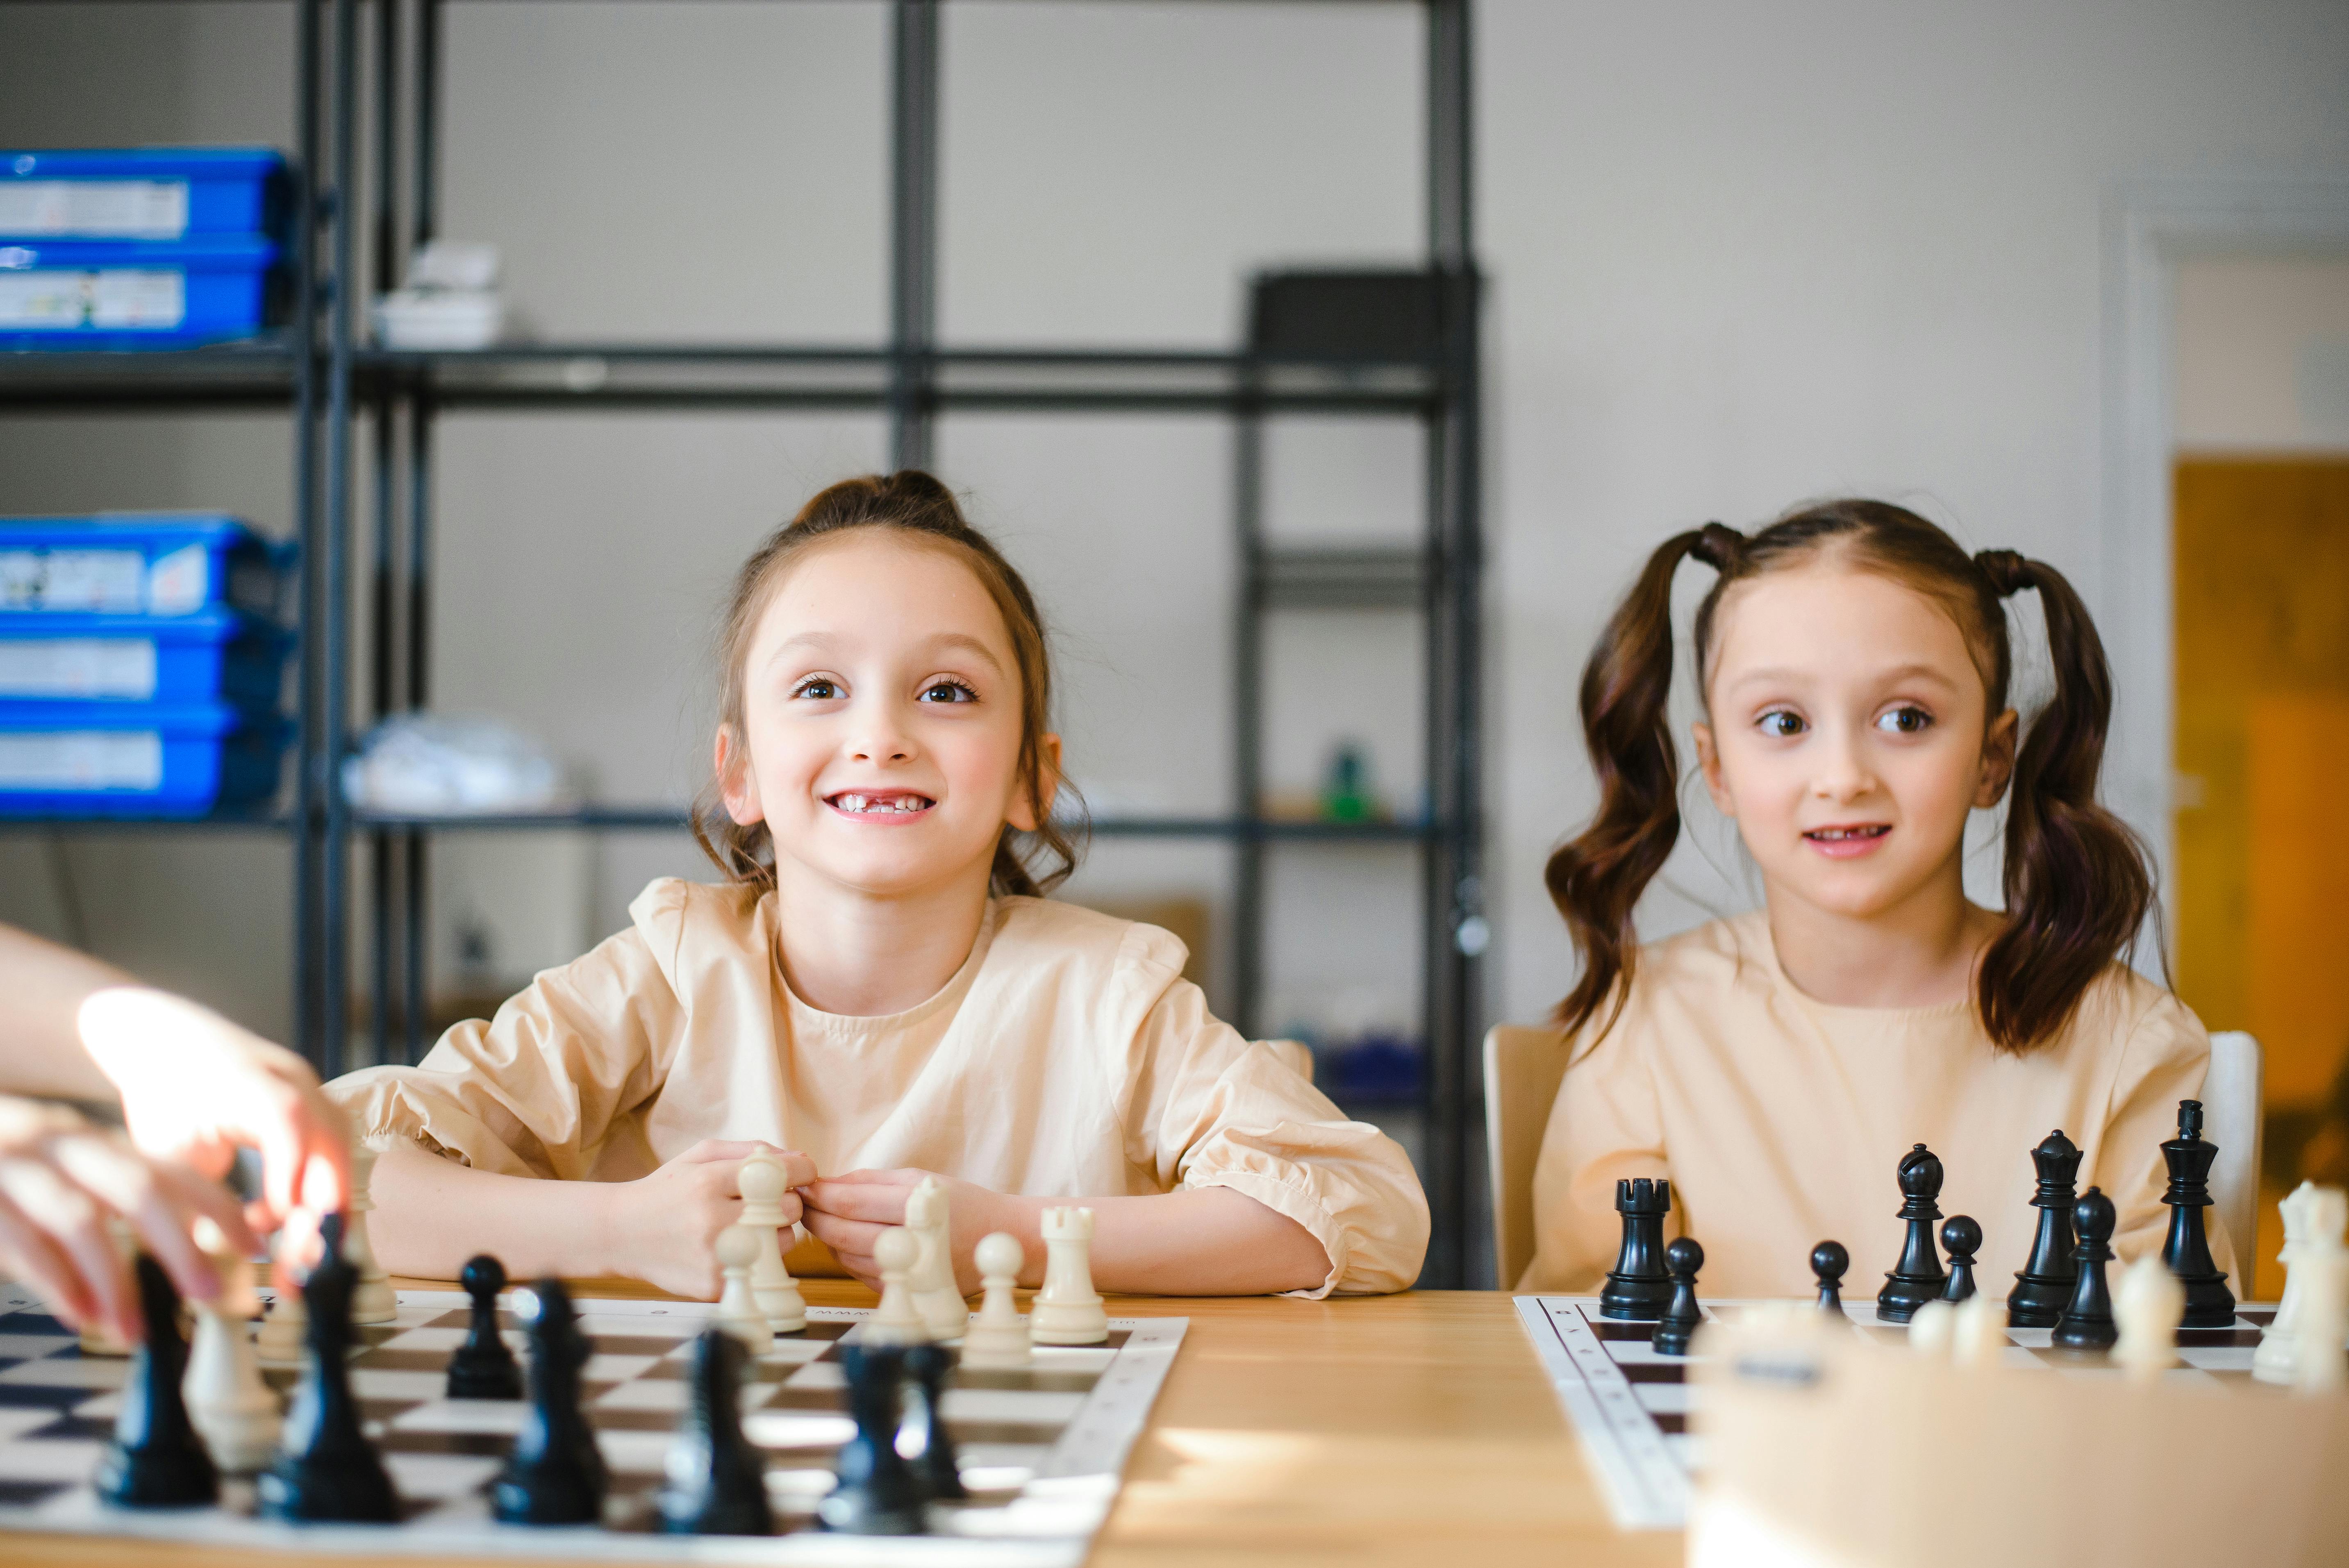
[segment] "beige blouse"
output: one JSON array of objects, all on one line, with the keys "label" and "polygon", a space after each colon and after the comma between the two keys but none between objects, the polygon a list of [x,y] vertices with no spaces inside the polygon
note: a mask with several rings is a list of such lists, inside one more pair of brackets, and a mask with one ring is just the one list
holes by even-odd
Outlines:
[{"label": "beige blouse", "polygon": [[[2002,1296],[2026,1260],[2037,1221],[2032,1148],[2059,1128],[2083,1150],[2078,1187],[2100,1186],[2119,1210],[2115,1243],[2124,1263],[2159,1246],[2168,1218],[2161,1141],[2175,1136],[2178,1101],[2199,1095],[2209,1056],[2205,1029],[2178,999],[2116,964],[2091,988],[2069,1028],[2052,1045],[2022,1057],[1995,1052],[1970,1005],[1890,1010],[1824,1006],[1799,992],[1778,967],[1764,912],[1753,912],[1642,949],[1624,1013],[1602,1039],[1578,1038],[1549,1122],[1534,1181],[1537,1249],[1521,1288],[1594,1294],[1615,1260],[1621,1235],[1612,1193],[1618,1177],[1669,1176],[1676,1209],[1667,1234],[1692,1233],[1706,1249],[1700,1292],[1718,1298],[1807,1296],[1815,1287],[1807,1259],[1816,1243],[1834,1238],[1850,1251],[1847,1301],[1871,1298],[1897,1261],[1903,1236],[1897,1164],[1915,1142],[1926,1142],[1945,1166],[1940,1212],[1972,1216],[1985,1233],[1975,1272],[1982,1292]],[[2219,1267],[2235,1267],[2214,1207],[2205,1212]]]},{"label": "beige blouse", "polygon": [[1429,1235],[1427,1203],[1407,1155],[1376,1128],[1349,1119],[1272,1050],[1211,1016],[1201,989],[1181,978],[1185,947],[1167,932],[1060,903],[1018,897],[991,902],[969,959],[939,994],[905,1013],[868,1018],[822,1014],[792,995],[781,975],[771,894],[664,878],[631,905],[632,926],[567,966],[543,973],[488,1021],[454,1026],[417,1067],[364,1068],[327,1086],[367,1143],[406,1140],[482,1171],[568,1180],[628,1181],[644,1175],[703,1139],[761,1140],[808,1154],[825,1175],[858,1169],[926,1168],[1010,1193],[1059,1197],[1140,1195],[1214,1185],[1237,1189],[1305,1226],[1328,1250],[1330,1273],[1315,1295],[1401,1291],[1416,1278]]}]

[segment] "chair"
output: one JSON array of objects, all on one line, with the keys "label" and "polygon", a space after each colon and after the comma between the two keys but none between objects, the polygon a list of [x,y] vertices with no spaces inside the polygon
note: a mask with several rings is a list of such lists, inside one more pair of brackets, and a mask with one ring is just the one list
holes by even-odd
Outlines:
[{"label": "chair", "polygon": [[1491,1028],[1482,1046],[1488,1168],[1497,1289],[1510,1290],[1531,1262],[1537,1248],[1532,1191],[1535,1170],[1552,1109],[1566,1068],[1568,1052],[1566,1038],[1553,1028],[1503,1025]]},{"label": "chair", "polygon": [[2210,1059],[2202,1093],[2205,1138],[2219,1147],[2209,1180],[2214,1209],[2233,1247],[2239,1277],[2234,1283],[2238,1299],[2251,1300],[2257,1247],[2262,1124],[2262,1054],[2257,1038],[2245,1031],[2225,1031],[2210,1035]]}]

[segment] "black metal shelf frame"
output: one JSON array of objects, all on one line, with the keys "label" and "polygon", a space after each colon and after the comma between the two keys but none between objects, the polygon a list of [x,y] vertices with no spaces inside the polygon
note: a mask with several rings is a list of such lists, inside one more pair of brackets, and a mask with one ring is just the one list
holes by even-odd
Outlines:
[{"label": "black metal shelf frame", "polygon": [[[1296,347],[1255,332],[1242,351],[942,346],[936,339],[941,0],[885,0],[892,6],[889,341],[885,345],[558,343],[428,354],[369,348],[357,335],[362,219],[373,289],[394,286],[406,254],[437,234],[445,0],[363,0],[375,28],[363,118],[358,46],[362,0],[296,0],[296,315],[286,330],[250,345],[171,354],[0,355],[0,409],[286,408],[295,421],[295,522],[300,544],[297,771],[291,814],[261,814],[210,825],[294,833],[296,845],[295,1013],[299,1047],[326,1074],[348,1065],[351,853],[363,845],[369,862],[371,1035],[375,1059],[412,1059],[423,1042],[426,842],[432,833],[503,828],[676,832],[688,820],[677,806],[598,805],[548,816],[424,819],[350,809],[337,781],[353,738],[354,676],[363,666],[369,718],[429,706],[432,434],[438,419],[471,409],[868,409],[886,412],[893,465],[926,465],[937,418],[955,410],[1218,413],[1235,422],[1234,514],[1242,568],[1236,626],[1234,813],[1224,816],[1104,819],[1095,835],[1230,842],[1237,855],[1235,1022],[1260,1032],[1267,858],[1286,846],[1390,844],[1416,852],[1421,869],[1426,1177],[1435,1232],[1424,1282],[1466,1284],[1472,1056],[1485,936],[1481,885],[1479,295],[1473,242],[1471,0],[1425,0],[1426,272],[1440,301],[1433,338],[1403,353]],[[1384,609],[1416,610],[1426,624],[1428,811],[1421,821],[1334,824],[1266,818],[1259,701],[1268,614]],[[1418,423],[1427,449],[1424,540],[1411,548],[1277,547],[1263,523],[1264,430],[1268,419],[1298,412],[1402,418]],[[357,415],[372,415],[366,556],[371,634],[363,651],[353,641]],[[353,201],[363,139],[371,157],[371,210]]]}]

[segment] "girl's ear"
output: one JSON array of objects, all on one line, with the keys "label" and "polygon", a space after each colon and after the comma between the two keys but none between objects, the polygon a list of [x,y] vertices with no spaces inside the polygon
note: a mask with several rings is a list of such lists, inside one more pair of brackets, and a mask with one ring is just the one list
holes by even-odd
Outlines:
[{"label": "girl's ear", "polygon": [[1037,830],[1044,821],[1049,820],[1061,775],[1062,740],[1056,733],[1046,732],[1038,738],[1038,776],[1031,788],[1024,787],[1018,791],[1007,820],[1009,827],[1027,833]]},{"label": "girl's ear", "polygon": [[748,826],[763,820],[763,807],[760,801],[747,748],[740,745],[733,726],[722,724],[718,727],[714,746],[714,769],[721,799],[730,819],[739,826]]},{"label": "girl's ear", "polygon": [[2011,707],[1995,717],[1988,727],[1982,755],[1978,783],[1973,803],[1978,810],[1994,807],[2003,796],[2013,775],[2017,755],[2019,723],[2017,712]]},{"label": "girl's ear", "polygon": [[1721,761],[1709,724],[1702,721],[1692,723],[1692,733],[1700,767],[1708,792],[1715,806],[1724,817],[1734,820],[1733,802],[1723,774]]}]

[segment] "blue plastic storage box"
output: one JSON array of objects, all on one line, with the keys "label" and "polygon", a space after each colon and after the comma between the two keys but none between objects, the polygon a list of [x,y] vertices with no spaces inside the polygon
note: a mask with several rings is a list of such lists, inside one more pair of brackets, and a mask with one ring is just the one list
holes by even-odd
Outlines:
[{"label": "blue plastic storage box", "polygon": [[291,727],[280,718],[255,716],[222,705],[66,704],[0,703],[0,818],[191,817],[264,805],[274,796]]},{"label": "blue plastic storage box", "polygon": [[268,543],[239,520],[217,513],[125,513],[81,517],[0,517],[0,614],[75,613],[116,615],[183,615],[222,604],[268,617],[276,612],[282,572],[293,548]]},{"label": "blue plastic storage box", "polygon": [[255,234],[284,239],[292,208],[292,181],[286,160],[273,149],[253,147],[0,151],[0,239],[177,240],[193,235]]},{"label": "blue plastic storage box", "polygon": [[254,712],[271,712],[277,707],[289,634],[265,622],[233,610],[214,608],[171,618],[64,613],[0,615],[0,703],[91,701],[173,704],[222,702]]},{"label": "blue plastic storage box", "polygon": [[285,321],[291,296],[289,273],[278,264],[282,253],[274,242],[254,236],[202,236],[174,241],[0,241],[0,350],[181,348],[253,336]]}]

